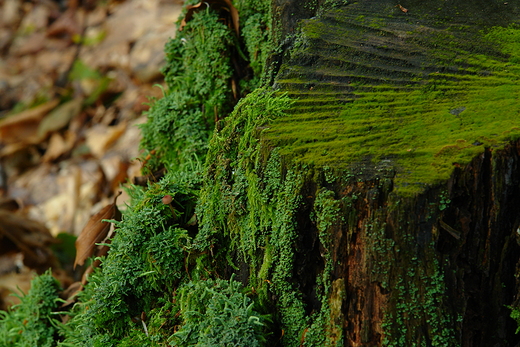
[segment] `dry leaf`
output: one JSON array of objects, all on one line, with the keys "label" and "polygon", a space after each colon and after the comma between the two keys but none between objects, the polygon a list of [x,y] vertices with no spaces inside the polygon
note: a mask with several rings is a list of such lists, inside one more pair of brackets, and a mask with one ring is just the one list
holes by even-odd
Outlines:
[{"label": "dry leaf", "polygon": [[107,237],[111,224],[107,222],[102,221],[106,219],[118,219],[120,218],[116,203],[117,197],[121,194],[119,193],[114,199],[114,203],[106,206],[99,212],[90,218],[86,225],[77,239],[75,244],[76,246],[76,256],[74,264],[74,268],[78,265],[83,265],[86,259],[93,255],[96,245],[96,244],[102,242]]},{"label": "dry leaf", "polygon": [[8,274],[13,272],[18,273],[24,268],[23,261],[23,253],[10,251],[5,254],[0,255],[0,276],[3,276],[4,274]]},{"label": "dry leaf", "polygon": [[225,11],[229,12],[233,23],[232,26],[238,37],[239,33],[239,15],[237,9],[233,5],[230,0],[209,0],[202,2],[197,3],[199,4],[187,6],[187,12],[184,18],[181,22],[180,26],[179,31],[182,31],[187,22],[190,21],[194,13],[204,9],[208,6],[216,10],[224,9]]},{"label": "dry leaf", "polygon": [[45,43],[46,36],[45,38],[45,33],[41,32],[37,32],[32,34],[20,45],[13,49],[13,53],[17,55],[22,56],[29,54],[34,54],[42,51],[45,47],[46,41]]},{"label": "dry leaf", "polygon": [[68,288],[63,291],[61,295],[62,299],[66,300],[61,306],[62,308],[70,305],[76,302],[76,298],[79,293],[83,290],[83,286],[82,282],[78,281],[73,283],[68,287]]},{"label": "dry leaf", "polygon": [[56,261],[50,249],[48,249],[48,245],[56,241],[46,228],[41,224],[18,214],[5,210],[0,210],[0,244],[2,252],[17,251],[22,251],[24,258],[24,264],[35,269],[39,272],[42,272],[49,267],[54,266]]},{"label": "dry leaf", "polygon": [[53,133],[49,141],[47,149],[43,157],[42,158],[43,162],[49,162],[54,160],[73,149],[76,139],[76,134],[71,132],[66,132],[65,137],[58,133]]},{"label": "dry leaf", "polygon": [[0,151],[0,157],[2,161],[2,169],[8,178],[15,176],[39,163],[41,159],[41,156],[36,145],[32,145],[24,143],[17,143],[15,144],[10,144],[4,147]]},{"label": "dry leaf", "polygon": [[109,193],[117,192],[120,188],[121,184],[126,182],[128,178],[128,170],[131,164],[121,155],[114,154],[116,155],[108,155],[101,159],[100,163],[105,174],[110,187]]},{"label": "dry leaf", "polygon": [[25,268],[19,273],[13,272],[0,276],[0,310],[6,310],[13,305],[18,304],[20,301],[18,297],[11,294],[14,293],[19,293],[21,291],[27,294],[31,286],[30,285],[31,281],[34,277],[35,273]]},{"label": "dry leaf", "polygon": [[[83,284],[81,285],[86,285],[88,281],[88,277],[94,270],[94,269],[98,267],[101,263],[100,259],[95,259],[92,263],[85,271],[83,274],[81,283]],[[96,254],[96,257],[102,257],[108,254],[109,246],[105,245],[103,245],[98,251]],[[111,243],[108,239],[107,244]]]},{"label": "dry leaf", "polygon": [[10,116],[0,121],[0,141],[5,144],[17,143],[21,142],[26,143],[35,143],[37,139],[37,133],[39,124],[42,119],[47,113],[58,105],[59,101],[57,99]]},{"label": "dry leaf", "polygon": [[1,198],[0,199],[0,209],[13,212],[19,209],[20,207],[20,202],[14,199],[10,198],[3,197]]},{"label": "dry leaf", "polygon": [[85,136],[87,145],[90,149],[93,155],[98,158],[102,158],[106,152],[124,133],[127,128],[126,121],[114,126],[106,126],[98,124],[87,130]]},{"label": "dry leaf", "polygon": [[55,131],[59,130],[69,124],[69,123],[72,118],[80,113],[82,107],[83,101],[80,97],[72,100],[61,105],[48,114],[39,124],[37,136],[40,141],[44,139],[51,133]]},{"label": "dry leaf", "polygon": [[75,35],[79,35],[81,32],[81,28],[79,24],[82,20],[78,17],[83,17],[83,13],[77,11],[77,9],[68,7],[70,8],[60,16],[56,21],[51,24],[47,30],[47,36],[52,37],[59,37],[65,34],[69,35],[71,37]]}]

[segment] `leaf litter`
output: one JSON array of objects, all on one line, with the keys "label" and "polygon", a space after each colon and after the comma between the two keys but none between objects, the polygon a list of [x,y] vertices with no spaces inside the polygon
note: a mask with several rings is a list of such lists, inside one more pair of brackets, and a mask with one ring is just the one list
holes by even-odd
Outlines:
[{"label": "leaf litter", "polygon": [[[110,224],[103,219],[119,219],[118,207],[125,208],[126,193],[119,195],[121,185],[141,175],[138,146],[140,133],[135,124],[143,122],[146,117],[140,114],[149,108],[148,97],[160,92],[152,85],[163,82],[160,75],[141,72],[143,66],[152,71],[159,71],[164,59],[157,59],[169,37],[175,36],[176,27],[172,24],[181,12],[181,2],[168,3],[158,0],[130,0],[99,3],[93,8],[84,4],[61,9],[55,2],[25,2],[21,0],[0,2],[0,310],[14,304],[9,295],[17,286],[26,292],[32,275],[50,267],[64,289],[74,282],[71,292],[80,291],[96,261],[85,272],[85,261],[90,256],[99,256],[108,250],[107,246],[96,246],[110,234]],[[75,235],[83,229],[77,240],[78,251],[67,264],[53,254],[56,245],[64,247],[62,235]],[[140,23],[130,31],[120,30],[123,23]]]}]

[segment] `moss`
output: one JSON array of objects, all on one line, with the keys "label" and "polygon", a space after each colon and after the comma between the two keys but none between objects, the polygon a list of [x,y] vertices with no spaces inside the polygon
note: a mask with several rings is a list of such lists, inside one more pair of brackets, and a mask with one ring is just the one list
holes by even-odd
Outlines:
[{"label": "moss", "polygon": [[190,282],[180,287],[177,292],[181,315],[183,319],[183,323],[179,330],[170,338],[175,346],[265,346],[267,332],[265,330],[269,321],[269,317],[260,314],[254,310],[254,302],[243,293],[244,289],[241,283],[234,281],[232,277],[229,281],[217,280],[198,281]]},{"label": "moss", "polygon": [[[169,312],[160,311],[162,307],[172,301],[172,292],[168,288],[175,288],[186,274],[186,266],[185,259],[191,248],[191,238],[187,230],[181,227],[193,212],[194,197],[189,186],[172,185],[171,175],[165,180],[151,186],[146,191],[136,187],[129,191],[134,202],[125,212],[122,222],[118,223],[117,235],[112,241],[109,254],[102,264],[102,269],[89,277],[89,282],[81,296],[81,303],[75,309],[75,313],[68,326],[65,342],[81,346],[116,346],[135,330],[141,331],[142,326],[132,324],[131,318],[145,313],[151,320],[158,323],[172,319]],[[152,324],[149,329],[149,333],[156,341],[163,340],[173,333],[171,325],[160,328]],[[177,213],[173,213],[169,205],[162,204],[161,200],[164,195],[172,195]]]},{"label": "moss", "polygon": [[147,122],[141,126],[143,134],[142,147],[155,154],[149,164],[153,167],[165,166],[171,169],[179,169],[195,160],[203,158],[207,149],[207,144],[215,122],[220,117],[224,117],[231,109],[233,105],[231,79],[233,72],[230,50],[233,43],[231,29],[219,21],[219,15],[209,8],[194,14],[192,20],[188,22],[181,33],[167,43],[165,50],[167,64],[163,70],[168,87],[163,98],[155,100],[148,114]]},{"label": "moss", "polygon": [[[219,15],[209,8],[196,13],[178,36],[167,44],[166,90],[164,97],[153,104],[144,132],[143,148],[149,151],[151,168],[166,167],[167,176],[143,188],[131,187],[132,202],[120,223],[109,253],[90,279],[62,330],[62,346],[100,346],[223,345],[229,343],[246,345],[325,346],[344,345],[347,340],[343,305],[350,289],[347,278],[338,277],[337,236],[344,237],[345,257],[350,256],[352,241],[362,239],[365,248],[360,273],[367,272],[370,284],[385,292],[383,330],[385,345],[457,345],[458,321],[446,302],[445,258],[435,250],[436,230],[417,230],[413,220],[403,215],[415,201],[401,197],[412,196],[446,179],[455,167],[462,166],[485,149],[499,149],[506,142],[519,137],[518,111],[517,27],[511,26],[478,31],[473,23],[446,25],[444,4],[432,20],[418,9],[418,17],[409,18],[397,7],[381,1],[372,6],[385,6],[383,11],[363,7],[369,2],[351,3],[328,1],[321,11],[314,0],[307,3],[305,10],[320,15],[304,23],[276,83],[281,92],[265,87],[254,90],[236,104],[232,81],[240,74],[243,95],[260,83],[261,73],[267,81],[266,60],[272,50],[273,24],[268,18],[271,2],[235,1],[242,23],[243,45],[230,28],[218,21]],[[430,200],[427,220],[434,220],[451,202],[447,193]],[[237,71],[231,62],[241,51],[249,55],[248,69]],[[369,345],[372,327],[362,321],[360,341]],[[173,197],[172,206],[161,203],[165,194]],[[399,259],[399,266],[390,265],[389,254]],[[195,210],[198,226],[193,224]]]},{"label": "moss", "polygon": [[0,343],[4,346],[32,347],[33,346],[51,347],[57,345],[58,337],[58,312],[60,301],[58,294],[59,288],[58,282],[54,279],[49,270],[42,275],[34,278],[31,282],[31,288],[27,294],[20,296],[20,303],[12,307],[10,312],[0,311]]},{"label": "moss", "polygon": [[[307,193],[317,196],[307,222],[299,220],[306,205],[303,196],[308,184],[318,177],[312,167],[296,165],[284,162],[277,149],[266,148],[266,143],[259,141],[266,129],[264,125],[285,114],[291,104],[287,98],[265,90],[257,90],[240,102],[234,113],[226,120],[226,124],[212,139],[207,161],[207,169],[198,212],[202,220],[202,229],[198,236],[207,238],[204,242],[214,244],[216,249],[226,249],[230,252],[238,251],[235,261],[247,264],[250,284],[260,296],[259,300],[274,310],[283,331],[282,342],[285,346],[309,345],[333,345],[342,341],[343,331],[338,326],[340,320],[337,299],[331,300],[332,284],[331,234],[342,224],[343,200],[336,199],[334,192],[325,188]],[[313,225],[320,232],[319,240],[322,247],[323,267],[318,269],[319,274],[315,284],[316,298],[304,297],[309,294],[298,287],[308,279],[303,279],[299,286],[295,276],[297,257],[307,257],[311,250],[302,245],[302,223]],[[322,178],[331,184],[336,179],[331,169]],[[312,309],[309,300],[317,300],[320,306]],[[336,295],[342,297],[341,290],[336,289]]]},{"label": "moss", "polygon": [[[210,144],[205,179],[207,183],[202,190],[198,213],[201,217],[202,228],[197,237],[197,244],[215,244],[219,248],[239,251],[244,262],[250,265],[250,283],[258,293],[274,292],[280,298],[277,308],[284,331],[283,339],[290,345],[298,341],[306,320],[304,307],[299,295],[290,281],[294,259],[293,246],[296,236],[295,215],[300,203],[300,192],[304,178],[291,170],[285,172],[280,164],[280,157],[274,152],[272,157],[267,160],[268,171],[259,176],[260,170],[266,165],[258,135],[265,130],[263,126],[274,118],[282,116],[289,105],[287,98],[260,88],[249,95],[237,105],[235,111],[226,121],[227,125],[219,132],[215,133]],[[258,260],[258,249],[267,249],[262,261]],[[269,301],[267,297],[262,297],[264,302]],[[209,182],[220,182],[215,185]]]},{"label": "moss", "polygon": [[[409,29],[406,33],[388,17],[365,17],[362,6],[354,4],[325,13],[323,17],[305,21],[301,29],[301,39],[291,53],[292,62],[281,71],[278,85],[297,100],[287,117],[276,119],[264,136],[274,146],[280,147],[281,154],[298,162],[347,169],[368,160],[374,167],[389,159],[396,171],[396,192],[408,197],[447,179],[455,168],[463,166],[487,148],[498,149],[513,140],[520,138],[517,98],[520,91],[518,80],[520,67],[514,60],[520,48],[517,38],[518,27],[492,27],[484,33],[479,26],[469,24],[462,29],[444,24],[442,28],[426,19],[419,20],[419,25],[402,24]],[[365,49],[361,41],[368,42]]]},{"label": "moss", "polygon": [[[202,167],[214,125],[227,116],[240,96],[234,89],[240,78],[243,89],[239,93],[246,93],[259,82],[258,76],[242,75],[231,61],[239,59],[242,43],[230,28],[219,20],[221,15],[208,7],[194,14],[178,35],[167,44],[165,50],[167,62],[164,72],[168,88],[161,99],[155,100],[148,114],[148,122],[142,126],[143,134],[142,147],[148,151],[147,164],[150,171],[164,167],[167,174],[157,182],[149,182],[147,187],[132,187],[128,189],[132,203],[123,214],[108,255],[102,262],[101,268],[93,273],[71,314],[72,318],[63,328],[63,346],[100,346],[219,345],[223,344],[266,345],[269,316],[258,313],[256,295],[246,291],[238,282],[215,279],[226,270],[219,262],[223,259],[231,259],[230,254],[214,246],[211,232],[201,231],[193,223],[202,180]],[[246,24],[242,27],[253,73],[262,74],[269,46],[268,3],[263,1],[261,11],[247,1],[238,1],[237,5]],[[191,290],[206,301],[197,303],[190,294]],[[254,177],[244,177],[243,184],[254,184]],[[172,204],[164,204],[162,198],[167,195],[172,197]]]}]

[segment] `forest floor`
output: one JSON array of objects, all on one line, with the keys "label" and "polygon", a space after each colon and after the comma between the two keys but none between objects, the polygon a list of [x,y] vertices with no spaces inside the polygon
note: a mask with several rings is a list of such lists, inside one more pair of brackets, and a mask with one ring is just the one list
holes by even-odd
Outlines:
[{"label": "forest floor", "polygon": [[[18,288],[27,293],[32,275],[52,266],[64,289],[82,275],[72,270],[73,244],[63,247],[68,235],[78,235],[90,217],[111,202],[123,184],[140,175],[142,163],[138,160],[140,132],[136,125],[145,121],[149,98],[162,97],[162,89],[155,84],[164,85],[160,69],[164,61],[164,44],[176,33],[175,23],[181,11],[181,0],[152,0],[102,1],[0,0],[0,309],[4,309],[18,300],[9,294]],[[128,198],[125,193],[116,200],[119,207],[123,209]],[[55,253],[50,248],[61,249],[60,266],[56,267]]]}]

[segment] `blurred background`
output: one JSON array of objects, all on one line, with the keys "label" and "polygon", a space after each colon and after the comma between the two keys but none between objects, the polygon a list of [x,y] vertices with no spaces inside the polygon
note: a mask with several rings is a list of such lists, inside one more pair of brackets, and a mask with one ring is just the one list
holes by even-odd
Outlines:
[{"label": "blurred background", "polygon": [[[64,288],[81,279],[82,267],[73,271],[75,239],[91,216],[113,201],[121,186],[139,176],[142,163],[138,160],[140,133],[137,125],[145,121],[149,101],[162,96],[163,79],[160,70],[164,61],[163,48],[168,39],[175,35],[175,22],[180,14],[182,0],[75,0],[63,1],[41,0],[0,0],[0,309],[5,309],[18,301],[10,292],[27,292],[32,276],[51,267]],[[128,197],[123,193],[116,202],[120,209],[124,209]]]}]

